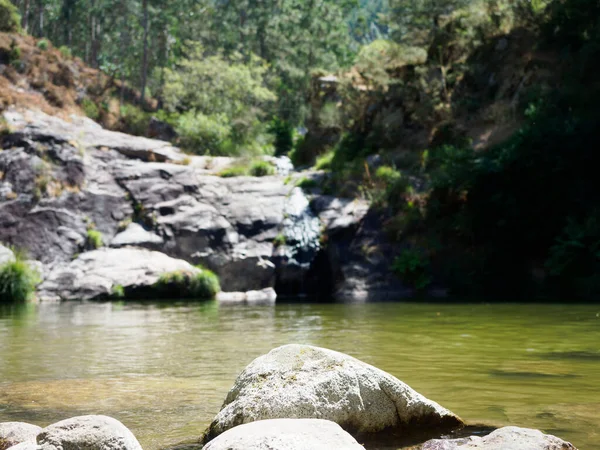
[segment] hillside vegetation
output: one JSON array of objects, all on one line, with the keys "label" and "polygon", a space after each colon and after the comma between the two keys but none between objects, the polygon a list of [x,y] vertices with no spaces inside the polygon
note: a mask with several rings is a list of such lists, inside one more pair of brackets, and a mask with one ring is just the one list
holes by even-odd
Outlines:
[{"label": "hillside vegetation", "polygon": [[84,113],[109,128],[172,140],[190,153],[217,155],[289,154],[298,167],[314,167],[325,175],[310,182],[312,191],[368,199],[397,255],[388,264],[404,282],[420,290],[444,285],[457,295],[493,295],[506,300],[518,297],[594,299],[600,292],[600,213],[593,196],[600,191],[595,173],[599,86],[594,76],[600,50],[600,0],[476,0],[302,1],[298,0],[218,2],[178,0],[167,5],[151,0],[41,0],[34,9],[28,0],[0,1],[0,108],[12,105],[35,106],[54,114]]}]

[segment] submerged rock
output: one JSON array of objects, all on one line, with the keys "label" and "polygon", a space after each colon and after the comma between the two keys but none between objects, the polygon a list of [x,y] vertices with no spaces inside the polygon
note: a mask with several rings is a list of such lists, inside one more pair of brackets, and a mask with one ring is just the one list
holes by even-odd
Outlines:
[{"label": "submerged rock", "polygon": [[275,419],[271,420],[264,420],[238,426],[225,432],[205,446],[203,450],[333,450],[356,450],[365,449],[355,439],[334,422],[317,419]]},{"label": "submerged rock", "polygon": [[275,349],[251,362],[238,377],[228,394],[221,410],[211,424],[204,437],[205,442],[238,425],[259,420],[281,418],[319,418],[333,421],[354,435],[372,434],[393,429],[406,435],[417,433],[433,436],[437,430],[459,428],[464,424],[459,417],[413,390],[407,385],[391,375],[345,354],[321,348],[303,345],[287,345]]},{"label": "submerged rock", "polygon": [[35,443],[36,436],[42,431],[42,428],[38,426],[21,422],[6,422],[4,423],[0,423],[0,450],[4,450],[22,443]]},{"label": "submerged rock", "polygon": [[468,438],[454,439],[437,439],[428,441],[418,448],[422,450],[538,450],[577,450],[572,444],[552,435],[545,434],[538,430],[511,426],[501,428],[496,430],[484,437],[472,436]]},{"label": "submerged rock", "polygon": [[86,300],[111,296],[118,287],[130,292],[139,289],[152,287],[159,279],[162,274],[178,271],[184,271],[190,273],[197,273],[201,271],[185,261],[172,258],[160,252],[128,247],[128,248],[113,249],[105,248],[84,253],[71,262],[65,265],[60,265],[52,269],[45,280],[39,287],[39,296],[42,300],[47,299],[74,300]]},{"label": "submerged rock", "polygon": [[42,450],[65,450],[69,449],[88,450],[143,450],[133,434],[119,421],[111,417],[99,415],[89,415],[70,418],[51,425],[42,430],[37,437],[37,442]]}]

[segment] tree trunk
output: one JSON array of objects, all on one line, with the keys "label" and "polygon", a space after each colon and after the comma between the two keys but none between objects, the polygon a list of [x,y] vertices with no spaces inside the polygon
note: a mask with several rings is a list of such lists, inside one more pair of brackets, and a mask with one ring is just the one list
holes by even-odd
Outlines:
[{"label": "tree trunk", "polygon": [[43,37],[44,35],[44,1],[42,0],[38,0],[38,37]]},{"label": "tree trunk", "polygon": [[143,0],[143,27],[144,31],[143,36],[143,58],[142,63],[141,86],[141,105],[143,109],[145,100],[145,93],[147,81],[148,59],[148,33],[149,29],[148,12],[148,0]]},{"label": "tree trunk", "polygon": [[30,0],[24,0],[24,4],[22,22],[22,27],[25,32],[28,33],[29,20],[30,8]]}]

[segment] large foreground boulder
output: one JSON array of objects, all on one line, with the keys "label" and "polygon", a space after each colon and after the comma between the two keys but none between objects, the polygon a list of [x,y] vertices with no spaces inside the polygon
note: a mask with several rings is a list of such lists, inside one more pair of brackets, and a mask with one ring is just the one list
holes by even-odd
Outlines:
[{"label": "large foreground boulder", "polygon": [[99,415],[89,415],[76,417],[64,420],[47,427],[37,436],[37,442],[42,450],[67,450],[71,449],[86,450],[143,450],[133,434],[119,421],[111,417]]},{"label": "large foreground boulder", "polygon": [[152,287],[159,279],[162,274],[179,271],[190,273],[196,273],[201,271],[185,261],[173,258],[159,252],[136,248],[124,248],[114,249],[105,248],[84,253],[68,264],[56,267],[49,273],[47,278],[39,287],[39,298],[44,299],[77,300],[85,300],[109,297],[118,289],[122,289],[128,293]]},{"label": "large foreground boulder", "polygon": [[391,375],[345,354],[321,348],[303,345],[287,345],[275,349],[267,354],[256,359],[240,374],[229,392],[222,408],[204,435],[204,443],[237,425],[265,419],[286,418],[316,418],[334,421],[353,435],[369,435],[383,431],[393,430],[405,436],[415,433],[422,433],[434,437],[437,432],[461,427],[463,423],[459,417],[413,390],[407,385]]},{"label": "large foreground boulder", "polygon": [[259,421],[239,426],[225,432],[205,446],[203,450],[329,450],[333,449],[340,450],[356,450],[365,449],[355,439],[334,422],[317,419],[275,419]]},{"label": "large foreground boulder", "polygon": [[467,438],[446,440],[442,439],[437,439],[428,441],[420,448],[423,450],[577,450],[572,444],[552,435],[545,434],[538,430],[510,426],[512,427],[504,427],[494,431],[485,437],[472,436]]},{"label": "large foreground boulder", "polygon": [[36,437],[42,429],[35,425],[19,422],[6,422],[4,423],[0,423],[0,450],[5,450],[13,446],[26,442],[35,442]]}]

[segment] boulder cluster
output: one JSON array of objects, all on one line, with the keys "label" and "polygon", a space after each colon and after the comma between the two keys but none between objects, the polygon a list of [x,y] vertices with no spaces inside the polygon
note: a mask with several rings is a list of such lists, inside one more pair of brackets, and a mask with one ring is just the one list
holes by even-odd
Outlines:
[{"label": "boulder cluster", "polygon": [[[235,381],[220,411],[196,445],[207,450],[353,450],[375,448],[408,448],[415,450],[577,450],[570,443],[537,430],[514,427],[499,428],[486,436],[457,436],[465,425],[458,416],[420,394],[392,375],[347,355],[331,350],[305,345],[285,345],[257,358],[245,368]],[[106,416],[92,415],[67,419],[44,428],[17,422],[0,423],[0,450],[141,450],[141,446],[132,433],[118,420]]]}]

